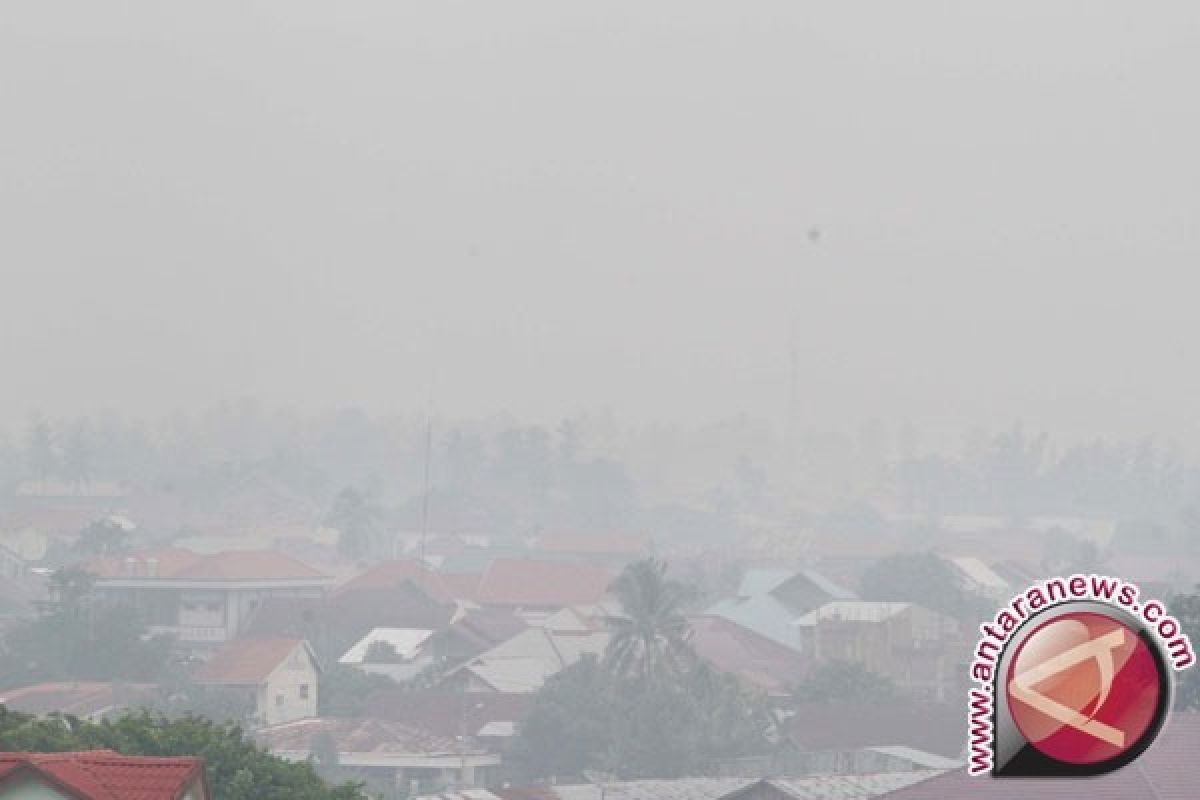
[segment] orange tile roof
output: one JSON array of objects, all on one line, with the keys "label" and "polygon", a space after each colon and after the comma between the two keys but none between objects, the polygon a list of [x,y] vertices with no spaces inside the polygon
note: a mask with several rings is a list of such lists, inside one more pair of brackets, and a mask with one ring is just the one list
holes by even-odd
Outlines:
[{"label": "orange tile roof", "polygon": [[476,599],[480,604],[537,607],[561,607],[592,604],[602,600],[614,576],[610,570],[582,563],[520,559],[497,559],[490,564],[481,578]]},{"label": "orange tile roof", "polygon": [[0,703],[11,710],[26,713],[39,714],[59,712],[82,716],[88,716],[101,712],[122,707],[129,701],[140,699],[157,688],[156,684],[117,684],[110,682],[84,682],[44,683],[0,691]]},{"label": "orange tile roof", "polygon": [[[274,551],[230,551],[205,555],[182,549],[175,548],[131,554],[127,556],[101,558],[88,563],[88,570],[101,579],[120,579],[125,578],[225,582],[265,580],[287,580],[322,579],[328,576],[288,555]],[[151,570],[150,563],[157,561],[156,570]]]},{"label": "orange tile roof", "polygon": [[[158,757],[124,756],[110,750],[70,753],[0,753],[0,785],[9,778],[24,773],[33,775],[81,800],[177,800],[198,781],[205,782],[203,759],[194,757]],[[208,797],[207,785],[201,797]]]},{"label": "orange tile roof", "polygon": [[223,647],[193,674],[193,680],[200,684],[246,686],[257,686],[263,684],[271,673],[298,647],[308,647],[304,639],[288,638],[268,639],[241,639],[230,642]]},{"label": "orange tile roof", "polygon": [[416,559],[402,559],[381,562],[349,581],[338,589],[338,594],[370,589],[392,589],[406,582],[411,582],[436,601],[448,601],[454,599],[454,593],[440,575]]}]

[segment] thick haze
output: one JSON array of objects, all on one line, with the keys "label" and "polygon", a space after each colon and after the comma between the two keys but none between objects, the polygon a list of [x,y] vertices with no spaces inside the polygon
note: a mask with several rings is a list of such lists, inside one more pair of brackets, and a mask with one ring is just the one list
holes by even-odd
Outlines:
[{"label": "thick haze", "polygon": [[106,407],[150,415],[245,396],[304,409],[358,403],[375,410],[424,408],[431,379],[441,413],[511,412],[539,420],[607,406],[626,418],[697,421],[742,411],[780,422],[789,398],[789,339],[796,336],[801,425],[833,428],[873,418],[934,428],[1023,422],[1073,435],[1166,432],[1196,445],[1200,175],[1200,111],[1192,98],[1200,68],[1200,11],[1192,4],[1043,3],[627,3],[287,2],[173,4],[6,2],[0,12],[0,427],[23,425],[29,412],[76,413]]}]

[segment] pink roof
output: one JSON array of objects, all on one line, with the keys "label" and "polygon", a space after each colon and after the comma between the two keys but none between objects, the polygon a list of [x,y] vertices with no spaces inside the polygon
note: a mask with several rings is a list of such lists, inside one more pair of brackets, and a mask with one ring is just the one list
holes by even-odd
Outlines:
[{"label": "pink roof", "polygon": [[690,619],[692,631],[691,644],[698,655],[719,670],[735,674],[747,682],[767,691],[776,692],[786,691],[802,677],[806,662],[793,650],[724,618],[712,616],[698,616]]},{"label": "pink roof", "polygon": [[45,683],[0,691],[0,704],[14,711],[35,714],[60,712],[84,717],[122,707],[158,687],[153,684],[116,684],[109,682],[65,682],[61,683]]},{"label": "pink roof", "polygon": [[200,554],[177,548],[131,554],[127,556],[100,558],[89,563],[88,570],[102,579],[120,579],[125,578],[225,582],[324,579],[328,576],[288,555],[275,551],[230,551],[212,554]]},{"label": "pink roof", "polygon": [[[31,774],[81,800],[177,800],[198,781],[204,782],[204,759],[192,757],[152,757],[124,756],[109,750],[73,753],[0,753],[0,784],[21,774]],[[206,787],[202,797],[208,796]]]},{"label": "pink roof", "polygon": [[480,604],[555,608],[596,603],[604,597],[614,576],[609,570],[587,564],[519,559],[497,559],[491,563],[481,578],[476,599]]},{"label": "pink roof", "polygon": [[363,590],[392,589],[406,582],[413,583],[433,599],[444,602],[454,599],[455,594],[440,574],[435,572],[418,560],[412,559],[402,559],[381,562],[349,581],[338,589],[338,595]]},{"label": "pink roof", "polygon": [[1178,712],[1172,715],[1160,736],[1138,760],[1127,766],[1105,775],[1084,779],[1042,778],[996,779],[968,776],[965,769],[956,770],[885,795],[886,800],[1012,800],[1075,800],[1083,796],[1091,800],[1196,800],[1200,783],[1200,766],[1195,758],[1200,746],[1200,712]]},{"label": "pink roof", "polygon": [[228,643],[194,673],[193,678],[196,683],[207,684],[253,686],[262,685],[272,672],[299,647],[308,647],[303,639],[287,638],[269,639],[240,639]]}]

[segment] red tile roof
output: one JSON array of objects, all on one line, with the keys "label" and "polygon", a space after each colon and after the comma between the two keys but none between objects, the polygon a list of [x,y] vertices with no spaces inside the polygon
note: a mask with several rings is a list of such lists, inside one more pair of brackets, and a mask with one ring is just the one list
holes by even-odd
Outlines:
[{"label": "red tile roof", "polygon": [[57,712],[86,717],[122,708],[142,700],[157,687],[153,684],[117,684],[106,682],[70,682],[66,683],[45,683],[7,690],[0,692],[0,704],[13,711],[34,714]]},{"label": "red tile roof", "polygon": [[[198,781],[204,782],[204,759],[192,757],[154,757],[124,756],[109,750],[70,753],[0,753],[0,784],[21,774],[33,775],[80,800],[177,800]],[[208,797],[206,784],[202,797]]]},{"label": "red tile roof", "polygon": [[[965,770],[956,770],[883,796],[889,800],[1051,800],[1075,800],[1084,796],[1090,800],[1194,800],[1200,793],[1200,762],[1195,757],[1200,748],[1200,712],[1174,713],[1157,740],[1138,760],[1127,766],[1105,775],[1078,780],[1054,778],[993,779],[989,777],[969,777]],[[965,740],[965,721],[959,725]]]},{"label": "red tile roof", "polygon": [[477,593],[477,602],[486,605],[559,608],[574,605],[585,605],[598,602],[605,596],[614,576],[610,570],[586,564],[567,562],[520,559],[497,559],[490,564],[482,576]]},{"label": "red tile roof", "polygon": [[365,590],[391,589],[410,581],[435,600],[445,602],[455,599],[455,593],[439,573],[435,572],[418,560],[412,559],[401,559],[379,563],[346,583],[337,590],[338,595]]},{"label": "red tile roof", "polygon": [[745,681],[768,692],[786,692],[800,680],[807,662],[795,651],[727,619],[713,616],[698,616],[690,619],[692,631],[691,644],[696,653],[719,670],[737,675]]},{"label": "red tile roof", "polygon": [[97,559],[89,563],[88,570],[102,579],[158,579],[184,581],[232,582],[323,579],[328,576],[288,555],[274,551],[231,551],[205,555],[176,548],[132,554],[128,556]]},{"label": "red tile roof", "polygon": [[272,672],[299,647],[308,647],[304,639],[288,638],[271,639],[240,639],[228,643],[194,673],[193,679],[196,683],[222,685],[255,686],[263,684]]}]

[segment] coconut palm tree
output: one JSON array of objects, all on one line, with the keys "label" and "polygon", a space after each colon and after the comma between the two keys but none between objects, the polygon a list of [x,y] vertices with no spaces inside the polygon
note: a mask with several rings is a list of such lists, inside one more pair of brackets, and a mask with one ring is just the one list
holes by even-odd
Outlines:
[{"label": "coconut palm tree", "polygon": [[681,674],[695,657],[688,641],[692,632],[682,609],[693,595],[690,587],[666,578],[666,564],[654,559],[647,559],[630,564],[613,582],[609,588],[620,602],[623,614],[609,619],[612,636],[605,655],[606,664],[617,675],[638,677],[669,676]]}]

